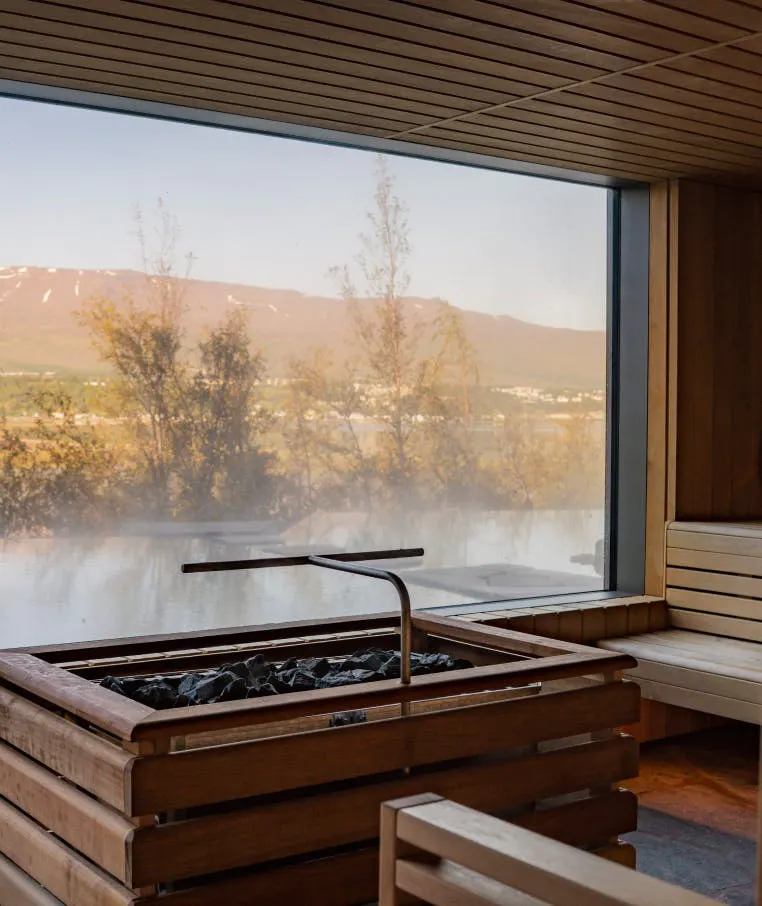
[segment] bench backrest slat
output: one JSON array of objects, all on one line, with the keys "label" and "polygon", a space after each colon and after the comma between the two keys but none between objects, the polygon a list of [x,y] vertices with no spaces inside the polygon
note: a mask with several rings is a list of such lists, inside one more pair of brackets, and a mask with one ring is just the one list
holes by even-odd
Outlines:
[{"label": "bench backrest slat", "polygon": [[666,597],[672,627],[750,641],[762,641],[762,523],[696,523],[674,522],[668,526],[666,553]]}]

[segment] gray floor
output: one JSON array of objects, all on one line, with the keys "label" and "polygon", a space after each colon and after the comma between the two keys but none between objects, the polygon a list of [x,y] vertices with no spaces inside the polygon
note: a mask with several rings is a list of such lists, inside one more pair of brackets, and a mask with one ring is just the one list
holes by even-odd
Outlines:
[{"label": "gray floor", "polygon": [[730,906],[754,906],[754,889],[756,848],[757,744],[758,728],[744,725],[734,725],[643,747],[641,753],[641,776],[628,785],[638,793],[640,802],[639,830],[627,837],[637,848],[638,870],[694,891],[702,893]]}]

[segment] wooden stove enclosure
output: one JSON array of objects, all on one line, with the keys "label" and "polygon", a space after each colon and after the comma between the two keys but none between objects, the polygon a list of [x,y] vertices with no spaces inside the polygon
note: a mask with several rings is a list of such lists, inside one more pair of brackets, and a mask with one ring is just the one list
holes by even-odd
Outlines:
[{"label": "wooden stove enclosure", "polygon": [[[218,664],[260,649],[277,658],[287,651],[342,650],[395,642],[395,617],[386,616],[97,644],[0,653],[0,871],[0,892],[9,885],[18,906],[35,903],[98,906],[139,902],[183,906],[263,902],[302,903],[306,884],[313,903],[351,906],[375,898],[379,815],[380,802],[429,790],[490,814],[510,815],[522,825],[577,846],[615,852],[617,835],[635,829],[636,797],[613,786],[637,772],[637,744],[614,729],[638,719],[638,687],[618,679],[633,660],[613,653],[429,615],[414,617],[415,647],[468,652],[484,665],[450,674],[418,677],[405,689],[396,681],[157,712],[96,686],[91,679],[107,672],[154,672],[182,665]],[[353,708],[373,708],[368,723],[328,729],[328,714]],[[409,700],[409,715],[401,716],[402,701]]]}]

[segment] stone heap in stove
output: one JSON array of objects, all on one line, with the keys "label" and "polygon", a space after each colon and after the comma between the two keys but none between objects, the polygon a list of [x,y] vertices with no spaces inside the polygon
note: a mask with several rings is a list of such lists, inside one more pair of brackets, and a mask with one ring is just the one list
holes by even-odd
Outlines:
[{"label": "stone heap in stove", "polygon": [[[281,663],[268,662],[262,654],[215,669],[178,674],[143,677],[105,677],[101,682],[102,686],[155,709],[164,709],[332,688],[400,677],[400,652],[377,649],[355,652],[344,658],[293,658]],[[411,656],[411,673],[415,676],[469,668],[473,666],[469,661],[454,658],[446,654],[413,652]]]}]

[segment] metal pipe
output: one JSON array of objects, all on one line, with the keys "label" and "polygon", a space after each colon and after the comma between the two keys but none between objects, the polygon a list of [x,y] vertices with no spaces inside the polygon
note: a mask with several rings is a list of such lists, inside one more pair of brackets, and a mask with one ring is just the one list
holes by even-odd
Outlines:
[{"label": "metal pipe", "polygon": [[269,557],[253,559],[195,563],[186,563],[181,566],[182,573],[196,573],[264,568],[305,565],[312,563],[315,558],[322,560],[329,560],[344,563],[348,562],[421,557],[424,553],[423,548],[404,549],[343,553],[330,553],[322,555],[298,555],[286,557]]},{"label": "metal pipe", "polygon": [[407,587],[402,579],[396,574],[387,570],[362,566],[319,556],[311,556],[308,561],[315,565],[339,571],[385,580],[393,584],[399,596],[401,611],[400,634],[400,677],[402,685],[409,685],[411,681],[412,625],[411,601]]}]

